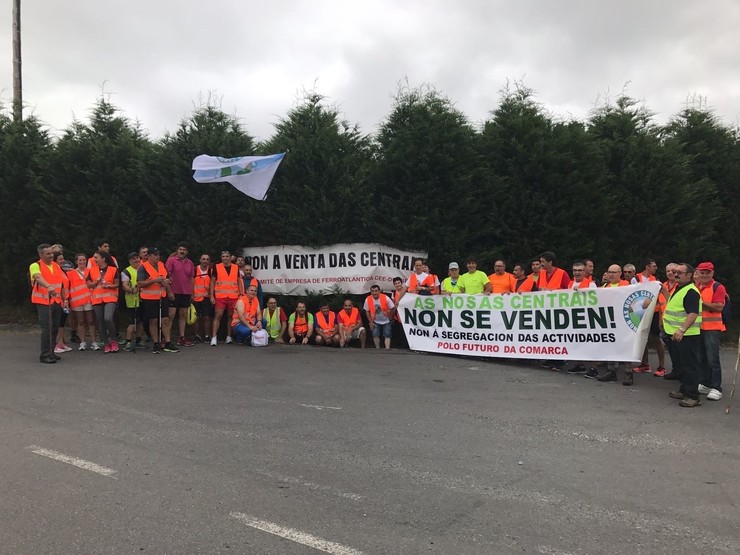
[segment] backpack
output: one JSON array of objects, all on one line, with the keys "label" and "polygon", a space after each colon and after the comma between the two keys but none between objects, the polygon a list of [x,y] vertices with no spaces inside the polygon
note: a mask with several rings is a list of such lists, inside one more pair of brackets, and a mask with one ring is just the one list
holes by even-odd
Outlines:
[{"label": "backpack", "polygon": [[268,345],[269,337],[267,331],[263,329],[255,330],[251,335],[251,345],[254,347],[264,347]]},{"label": "backpack", "polygon": [[[721,312],[722,316],[722,322],[727,328],[732,318],[732,305],[730,297],[726,291],[725,298],[725,302]],[[713,291],[717,292],[716,291],[720,284],[716,280],[713,284]]]}]

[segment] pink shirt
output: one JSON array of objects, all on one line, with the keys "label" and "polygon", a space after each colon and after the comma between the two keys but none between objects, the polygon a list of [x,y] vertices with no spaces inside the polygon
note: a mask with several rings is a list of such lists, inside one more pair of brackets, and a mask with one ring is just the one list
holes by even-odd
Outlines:
[{"label": "pink shirt", "polygon": [[189,258],[179,259],[176,255],[167,259],[165,266],[169,275],[172,280],[171,289],[174,294],[193,295],[193,289],[194,264]]}]

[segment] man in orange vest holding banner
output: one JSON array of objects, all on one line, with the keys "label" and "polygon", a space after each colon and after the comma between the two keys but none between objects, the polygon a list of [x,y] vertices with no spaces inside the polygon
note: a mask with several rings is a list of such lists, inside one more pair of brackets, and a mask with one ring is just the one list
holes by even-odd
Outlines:
[{"label": "man in orange vest holding banner", "polygon": [[329,303],[323,301],[319,311],[314,315],[315,337],[315,345],[338,346],[340,341],[336,316],[330,309]]},{"label": "man in orange vest holding banner", "polygon": [[40,259],[29,266],[29,274],[32,286],[31,302],[37,307],[38,321],[41,331],[39,362],[46,363],[55,363],[62,358],[54,354],[54,347],[52,343],[58,332],[63,308],[67,308],[66,292],[64,288],[64,282],[67,278],[62,269],[53,261],[54,255],[51,245],[45,243],[36,247]]},{"label": "man in orange vest holding banner", "polygon": [[[630,285],[628,281],[621,279],[622,273],[622,267],[616,264],[609,266],[606,273],[607,277],[607,281],[602,286],[602,288],[620,287]],[[607,372],[597,377],[598,382],[617,381],[617,370],[621,363],[611,361],[607,363]],[[633,374],[631,370],[625,370],[624,375],[623,385],[628,386],[633,385]],[[593,377],[588,371],[585,377],[589,378]]]},{"label": "man in orange vest holding banner", "polygon": [[[244,283],[240,275],[238,266],[231,261],[231,252],[222,250],[221,257],[222,262],[215,265],[210,286],[210,299],[215,308],[210,346],[217,346],[217,336],[222,317],[226,313],[227,320],[231,319],[238,298],[244,294]],[[231,334],[227,332],[226,340],[227,344],[232,342]]]},{"label": "man in orange vest holding banner", "polygon": [[554,253],[550,251],[546,251],[540,255],[539,259],[541,268],[537,282],[537,286],[539,291],[566,289],[568,288],[571,280],[567,273],[562,269],[556,266],[556,257]]},{"label": "man in orange vest holding banner", "polygon": [[514,292],[516,289],[516,281],[513,275],[506,271],[506,263],[502,260],[496,260],[494,263],[494,272],[488,276],[489,281],[493,294],[502,294]]},{"label": "man in orange vest holding banner", "polygon": [[359,310],[354,307],[351,299],[344,299],[343,308],[337,315],[339,325],[340,347],[349,346],[351,339],[359,339],[361,348],[365,349],[366,335],[364,327],[362,327],[362,319]]},{"label": "man in orange vest holding banner", "polygon": [[376,349],[380,349],[380,337],[384,337],[384,343],[385,349],[390,349],[392,333],[391,320],[392,310],[395,306],[392,300],[380,291],[379,285],[372,285],[370,290],[371,294],[366,299],[364,303],[364,309],[366,313]]},{"label": "man in orange vest holding banner", "polygon": [[697,284],[702,298],[702,314],[700,336],[703,344],[702,373],[700,384],[698,388],[700,394],[707,395],[707,399],[717,401],[722,399],[722,370],[720,360],[720,351],[721,335],[726,329],[722,316],[722,311],[725,305],[727,294],[725,287],[714,280],[714,265],[710,262],[702,262],[697,267]]},{"label": "man in orange vest holding banner", "polygon": [[162,348],[162,339],[164,339],[164,351],[175,353],[180,350],[171,342],[169,320],[169,302],[175,299],[170,287],[170,283],[165,266],[160,259],[160,253],[156,247],[148,247],[148,261],[139,265],[137,272],[137,283],[143,314],[149,321],[150,334],[153,339],[153,354],[159,354]]},{"label": "man in orange vest holding banner", "polygon": [[519,293],[536,291],[537,287],[533,275],[526,276],[526,266],[520,262],[514,265],[513,271],[513,275],[515,282],[515,286],[514,291]]},{"label": "man in orange vest holding banner", "polygon": [[419,258],[414,260],[414,271],[407,280],[404,285],[404,292],[415,293],[421,295],[435,295],[439,293],[439,281],[434,275],[424,271],[425,263],[423,259]]},{"label": "man in orange vest holding banner", "polygon": [[251,284],[247,289],[247,293],[239,298],[236,304],[231,323],[231,328],[236,339],[237,344],[242,344],[249,339],[253,332],[263,328],[262,310],[260,309],[259,302],[257,298],[257,287]]}]

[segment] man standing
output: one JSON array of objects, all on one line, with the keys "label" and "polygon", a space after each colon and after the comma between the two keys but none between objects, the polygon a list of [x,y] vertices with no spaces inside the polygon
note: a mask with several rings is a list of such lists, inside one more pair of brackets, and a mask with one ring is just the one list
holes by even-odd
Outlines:
[{"label": "man standing", "polygon": [[463,293],[471,295],[486,293],[491,293],[492,289],[487,275],[483,272],[477,269],[477,260],[471,256],[466,261],[467,272],[460,276],[459,284]]},{"label": "man standing", "polygon": [[441,287],[441,293],[444,295],[449,295],[463,292],[460,286],[459,279],[460,279],[459,266],[457,262],[451,262],[448,267],[448,277],[443,280]]},{"label": "man standing", "polygon": [[[128,254],[129,266],[121,271],[121,286],[125,294],[125,298],[126,310],[129,322],[126,332],[126,343],[123,350],[130,351],[141,347],[141,338],[144,330],[144,326],[138,288],[138,269],[141,263],[139,254],[135,251]],[[135,343],[131,342],[135,339]]]},{"label": "man standing", "polygon": [[594,270],[595,266],[593,260],[589,259],[584,259],[585,271],[585,278],[594,282],[598,288],[602,284],[594,275]]},{"label": "man standing", "polygon": [[242,344],[250,338],[253,332],[262,329],[263,323],[262,314],[256,294],[257,290],[256,286],[250,285],[247,289],[246,295],[241,296],[238,300],[236,304],[231,323],[231,327],[236,340],[237,344]]},{"label": "man standing", "polygon": [[284,334],[287,328],[287,318],[283,309],[277,305],[277,299],[271,296],[267,301],[267,306],[263,313],[263,318],[265,321],[265,328],[268,333],[269,339],[279,343],[284,343]]},{"label": "man standing", "polygon": [[[215,265],[210,287],[210,299],[215,308],[215,314],[213,319],[212,334],[210,345],[217,346],[217,336],[222,317],[225,313],[228,322],[231,318],[238,298],[244,294],[244,283],[240,275],[238,266],[232,263],[231,252],[222,250],[221,257],[222,262]],[[226,339],[227,344],[233,342],[230,334],[227,330]]]},{"label": "man standing", "polygon": [[365,349],[366,335],[364,327],[362,327],[362,319],[359,310],[354,307],[351,299],[345,299],[343,303],[343,309],[339,311],[337,317],[339,325],[340,347],[349,346],[351,339],[359,339],[361,348]]},{"label": "man standing", "polygon": [[262,288],[261,283],[257,278],[253,276],[253,266],[249,263],[245,262],[244,266],[241,269],[241,273],[244,284],[245,289],[250,285],[255,285],[257,288],[257,297],[260,304],[260,307],[264,307],[264,303],[263,292]]},{"label": "man standing", "polygon": [[165,266],[171,281],[171,289],[175,299],[169,309],[169,327],[171,328],[176,314],[178,318],[178,346],[192,346],[193,342],[185,337],[188,312],[194,291],[194,276],[195,268],[193,263],[188,257],[189,250],[186,243],[180,242],[177,246],[176,254],[168,259]]},{"label": "man standing", "polygon": [[406,292],[415,293],[421,295],[429,295],[438,294],[439,290],[439,283],[434,276],[424,271],[425,263],[423,259],[419,258],[414,260],[414,271],[405,282],[404,287],[404,295]]},{"label": "man standing", "polygon": [[394,277],[393,282],[394,290],[392,294],[392,298],[395,306],[392,310],[392,326],[394,334],[393,342],[397,347],[408,348],[408,342],[405,335],[398,312],[398,304],[399,300],[403,295],[403,279],[400,277]]},{"label": "man standing", "polygon": [[633,264],[629,263],[624,265],[623,270],[623,276],[626,281],[631,284],[634,283],[633,280],[635,277],[636,272],[636,268]]},{"label": "man standing", "polygon": [[533,276],[531,273],[528,277],[526,273],[526,268],[524,264],[520,262],[515,264],[512,272],[515,282],[515,286],[514,291],[519,293],[537,291],[537,286]]},{"label": "man standing", "polygon": [[381,294],[379,285],[372,285],[370,290],[371,294],[365,299],[364,308],[367,316],[373,339],[376,349],[380,349],[380,337],[384,337],[384,343],[385,349],[390,349],[392,333],[390,316],[391,316],[394,305],[393,301],[384,294]]},{"label": "man standing", "polygon": [[506,271],[506,266],[504,260],[496,260],[494,264],[494,272],[488,276],[489,282],[491,286],[493,294],[502,294],[514,292],[516,285],[516,281],[513,275]]},{"label": "man standing", "polygon": [[[214,308],[209,296],[210,292],[211,272],[210,256],[207,254],[202,254],[200,258],[200,264],[195,267],[193,282],[193,303],[195,307],[197,318],[194,327],[195,334],[194,338],[195,342],[200,343],[204,340],[210,342],[210,334],[214,312]],[[203,339],[201,339],[200,331],[202,328]]]},{"label": "man standing", "polygon": [[676,356],[673,361],[674,371],[678,370],[680,383],[679,391],[670,391],[669,396],[675,399],[680,399],[679,406],[691,408],[700,405],[700,397],[698,387],[702,378],[701,365],[701,358],[702,340],[700,334],[702,318],[702,305],[701,294],[693,282],[694,268],[686,263],[679,263],[674,272],[676,277],[677,287],[666,304],[663,321],[665,333],[671,337],[673,347],[671,353]]},{"label": "man standing", "polygon": [[43,363],[56,363],[60,358],[54,352],[53,340],[57,335],[61,319],[62,309],[68,307],[64,287],[66,276],[61,268],[53,261],[54,255],[51,245],[45,243],[36,247],[40,259],[29,266],[29,274],[32,286],[31,301],[36,307],[38,316],[38,322],[41,332],[39,361]]},{"label": "man standing", "polygon": [[593,289],[597,288],[596,284],[591,280],[587,279],[585,273],[585,264],[582,262],[574,262],[572,266],[573,280],[569,285],[569,289],[587,289],[591,288]]},{"label": "man standing", "polygon": [[316,345],[339,346],[339,335],[336,314],[330,310],[329,303],[323,301],[318,312],[314,316],[315,326],[315,341]]},{"label": "man standing", "polygon": [[537,282],[537,286],[540,291],[566,289],[568,288],[571,280],[567,273],[562,269],[556,266],[556,257],[554,253],[550,251],[546,251],[540,255],[539,259],[541,268]]},{"label": "man standing", "polygon": [[288,332],[290,344],[296,344],[307,345],[314,330],[314,320],[311,314],[307,312],[305,302],[298,302],[296,306],[296,311],[288,318]]},{"label": "man standing", "polygon": [[[608,267],[606,274],[608,280],[601,286],[605,288],[626,286],[630,283],[620,278],[622,275],[622,269],[618,264],[613,264]],[[619,362],[612,362],[610,360],[607,364],[607,373],[597,377],[597,381],[604,382],[617,381],[617,370],[620,364]],[[628,386],[633,385],[633,374],[631,370],[625,370],[623,385]],[[587,371],[586,377],[592,377]]]},{"label": "man standing", "polygon": [[[635,373],[650,373],[652,369],[649,363],[649,349],[651,339],[654,343],[658,357],[658,367],[655,372],[661,375],[665,375],[665,347],[660,338],[660,313],[657,305],[651,321],[649,339],[646,344],[641,363],[638,367],[632,368]],[[643,270],[630,279],[625,269],[625,278],[632,284],[636,284],[657,281],[655,274],[657,270],[657,263],[652,259],[647,259],[643,266]]]},{"label": "man standing", "polygon": [[[665,332],[663,326],[663,317],[667,303],[677,286],[676,276],[675,271],[678,265],[675,263],[670,263],[666,265],[666,279],[659,295],[656,310],[659,311],[659,323],[661,331],[661,338],[670,356],[672,361],[676,359],[676,355],[673,352],[673,345],[670,337]],[[678,380],[678,369],[674,364],[671,373],[665,371],[661,372],[657,370],[654,374],[655,377],[662,377],[667,380]]]},{"label": "man standing", "polygon": [[720,351],[721,335],[726,329],[722,316],[722,311],[725,305],[727,293],[723,285],[714,280],[714,265],[710,262],[702,262],[697,267],[697,282],[702,301],[701,327],[700,335],[703,345],[702,369],[703,371],[698,388],[699,393],[707,395],[707,399],[717,401],[722,399],[722,372],[720,360]]},{"label": "man standing", "polygon": [[169,320],[168,316],[169,310],[169,302],[175,299],[171,290],[170,283],[165,266],[160,260],[160,253],[156,247],[149,247],[148,252],[148,262],[142,263],[137,270],[137,284],[141,301],[142,312],[149,321],[149,330],[153,340],[153,354],[159,354],[162,347],[161,343],[164,338],[164,351],[175,353],[180,351],[171,341]]}]

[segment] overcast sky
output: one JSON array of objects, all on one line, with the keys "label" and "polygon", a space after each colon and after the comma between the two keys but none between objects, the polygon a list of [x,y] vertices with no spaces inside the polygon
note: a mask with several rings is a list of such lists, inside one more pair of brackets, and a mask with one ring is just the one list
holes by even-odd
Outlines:
[{"label": "overcast sky", "polygon": [[[615,97],[626,87],[628,95],[640,99],[663,121],[684,108],[690,95],[700,95],[728,124],[740,123],[740,0],[637,0],[541,0],[537,1],[465,0],[381,0],[274,0],[270,2],[173,0],[22,0],[24,103],[58,135],[74,119],[84,119],[103,89],[128,118],[140,120],[154,139],[171,130],[212,92],[223,110],[240,118],[248,132],[261,141],[270,137],[279,118],[285,116],[306,90],[315,90],[337,105],[343,118],[372,134],[389,113],[400,81],[407,81],[412,86],[430,83],[452,100],[473,124],[483,122],[497,105],[506,80],[520,80],[536,91],[538,100],[557,116],[585,118],[599,96]],[[11,0],[2,3],[0,96],[7,104],[12,98]]]}]

